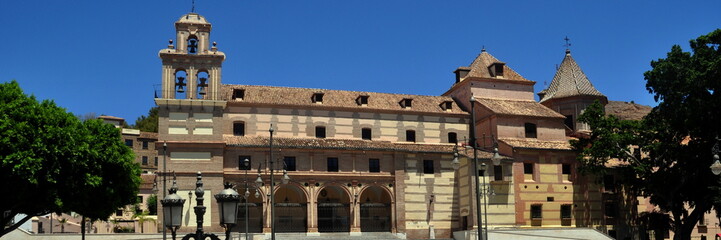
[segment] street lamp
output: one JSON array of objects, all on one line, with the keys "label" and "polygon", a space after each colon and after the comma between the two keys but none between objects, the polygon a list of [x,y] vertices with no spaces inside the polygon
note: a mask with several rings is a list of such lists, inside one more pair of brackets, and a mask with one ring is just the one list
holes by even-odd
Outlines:
[{"label": "street lamp", "polygon": [[177,185],[177,180],[174,174],[173,184],[169,190],[169,195],[166,195],[164,199],[160,201],[163,207],[163,222],[166,228],[171,230],[172,235],[172,239],[175,240],[176,236],[176,231],[181,225],[182,214],[182,210],[185,199],[182,199],[177,193],[178,188]]},{"label": "street lamp", "polygon": [[236,191],[232,189],[233,185],[227,182],[226,181],[224,190],[214,196],[220,208],[220,224],[225,228],[226,240],[230,240],[230,231],[233,225],[235,225],[237,221],[237,212],[238,204],[240,200],[240,195]]},{"label": "street lamp", "polygon": [[475,181],[476,199],[476,215],[478,226],[478,240],[484,240],[482,229],[483,223],[480,213],[481,201],[480,196],[480,192],[479,175],[478,168],[477,145],[475,125],[475,104],[476,100],[474,96],[471,96],[470,100],[471,106],[471,120],[470,124],[471,136],[470,143],[472,147],[473,151],[473,161]]},{"label": "street lamp", "polygon": [[[245,192],[243,196],[245,200],[244,205],[245,215],[244,213],[245,225],[245,240],[249,239],[249,225],[248,220],[249,222],[249,216],[248,209],[250,192],[249,191],[247,178],[248,174],[248,170],[250,169],[250,161],[247,157],[243,162],[243,165],[245,169],[245,179],[244,177]],[[256,188],[256,190],[255,197],[258,198],[259,196],[258,188]]]},{"label": "street lamp", "polygon": [[717,136],[716,141],[716,142],[712,148],[713,158],[714,158],[714,162],[710,167],[710,168],[713,173],[713,174],[717,175],[721,174],[721,163],[719,160],[719,151],[720,153],[719,146],[719,142],[721,139],[720,140]]},{"label": "street lamp", "polygon": [[[273,157],[273,136],[274,130],[271,123],[269,130],[270,135],[269,144],[269,149],[270,151],[269,156],[269,160],[270,182],[269,193],[271,208],[271,217],[270,221],[271,225],[271,240],[275,240],[275,231],[276,233],[275,224],[275,208],[274,189],[275,185],[274,172],[275,167]],[[262,164],[259,164],[258,171],[258,176],[255,182],[258,189],[263,186],[264,182],[261,176],[261,172]],[[291,180],[287,173],[285,162],[284,161],[283,170],[283,175],[281,179],[282,184],[287,184]],[[256,190],[256,198],[260,195]]]},{"label": "street lamp", "polygon": [[454,150],[453,155],[454,157],[451,163],[451,165],[454,170],[458,170],[460,167],[460,163],[458,157],[459,157],[458,150],[458,145],[457,142],[454,146]]}]

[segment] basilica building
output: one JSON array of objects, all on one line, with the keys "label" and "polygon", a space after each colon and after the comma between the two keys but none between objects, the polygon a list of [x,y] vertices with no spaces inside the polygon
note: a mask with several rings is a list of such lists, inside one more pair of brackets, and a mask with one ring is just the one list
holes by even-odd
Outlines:
[{"label": "basilica building", "polygon": [[[188,13],[175,21],[176,37],[159,55],[162,62],[162,93],[154,100],[159,108],[158,156],[177,177],[180,197],[186,198],[181,232],[194,232],[196,225],[194,191],[197,172],[202,172],[207,210],[204,220],[206,230],[220,231],[218,206],[211,196],[222,190],[224,182],[231,182],[242,197],[247,190],[250,196],[240,202],[239,226],[244,226],[246,205],[250,232],[269,233],[273,221],[276,232],[296,232],[314,235],[324,232],[344,232],[350,235],[361,235],[367,232],[386,232],[411,239],[452,238],[454,233],[470,235],[476,229],[591,227],[621,237],[624,222],[608,215],[619,208],[610,209],[602,186],[592,179],[577,172],[577,164],[568,140],[587,132],[589,126],[576,122],[577,116],[594,101],[608,103],[606,97],[595,88],[567,50],[549,87],[537,94],[541,100],[536,102],[535,81],[527,79],[484,49],[469,65],[457,68],[448,79],[448,90],[440,96],[232,84],[241,80],[222,79],[222,67],[226,56],[210,38],[212,26],[206,18],[196,13]],[[482,224],[478,222],[476,196],[481,202]],[[275,218],[270,214],[271,190],[275,201]],[[480,167],[473,164],[474,155],[479,159]],[[271,171],[275,179],[271,185]]]}]

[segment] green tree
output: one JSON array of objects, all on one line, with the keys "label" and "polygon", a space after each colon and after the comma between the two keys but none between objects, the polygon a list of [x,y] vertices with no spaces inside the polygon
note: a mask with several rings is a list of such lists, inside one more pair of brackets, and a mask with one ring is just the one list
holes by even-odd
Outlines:
[{"label": "green tree", "polygon": [[142,131],[147,132],[158,132],[158,107],[152,107],[149,111],[147,116],[144,115],[137,118],[133,127]]},{"label": "green tree", "polygon": [[[646,88],[653,95],[658,104],[642,121],[623,121],[612,116],[606,117],[600,104],[591,105],[578,120],[589,124],[592,132],[590,138],[573,142],[574,148],[580,152],[578,159],[583,165],[582,170],[597,172],[604,171],[603,164],[612,157],[628,163],[619,169],[625,173],[625,184],[650,200],[663,213],[671,213],[674,239],[681,240],[689,239],[693,229],[703,214],[715,209],[718,216],[721,211],[721,177],[711,173],[709,166],[713,163],[712,146],[717,142],[716,137],[721,135],[721,78],[721,29],[712,32],[689,42],[693,53],[682,51],[680,46],[673,46],[665,59],[661,59],[651,62],[652,69],[644,74],[647,83]],[[633,156],[631,148],[637,145],[644,154],[643,157]]]},{"label": "green tree", "polygon": [[[0,198],[0,212],[7,213],[0,215],[0,222],[3,227],[0,236],[12,231],[34,216],[38,216],[53,212],[76,212],[91,219],[106,219],[117,208],[134,203],[140,181],[140,170],[134,159],[132,151],[122,142],[119,130],[99,120],[90,120],[82,122],[76,117],[51,101],[46,100],[39,102],[32,96],[25,95],[17,82],[13,81],[9,83],[0,84],[0,158],[3,162],[0,166],[0,185],[5,189],[14,189],[13,193]],[[23,219],[7,226],[10,221],[18,214],[26,214]]]},{"label": "green tree", "polygon": [[157,195],[154,194],[149,196],[147,204],[148,214],[151,215],[157,215],[157,204],[158,202]]}]

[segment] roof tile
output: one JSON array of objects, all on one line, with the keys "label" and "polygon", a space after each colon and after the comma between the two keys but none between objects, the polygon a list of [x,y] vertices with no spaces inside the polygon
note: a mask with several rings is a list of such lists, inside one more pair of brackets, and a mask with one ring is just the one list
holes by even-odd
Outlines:
[{"label": "roof tile", "polygon": [[480,98],[476,98],[476,101],[484,106],[494,113],[501,115],[510,115],[525,116],[542,117],[565,118],[564,116],[546,107],[539,103],[532,100],[520,100],[502,99]]},{"label": "roof tile", "polygon": [[540,101],[541,102],[556,98],[561,98],[575,96],[596,96],[605,98],[607,96],[604,95],[595,88],[587,77],[583,72],[580,67],[575,61],[568,50],[551,83],[547,89],[543,90],[546,93]]}]

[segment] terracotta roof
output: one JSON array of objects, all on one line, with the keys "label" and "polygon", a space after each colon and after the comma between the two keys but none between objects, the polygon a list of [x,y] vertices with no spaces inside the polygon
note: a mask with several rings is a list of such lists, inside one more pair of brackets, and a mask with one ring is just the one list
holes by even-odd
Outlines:
[{"label": "terracotta roof", "polygon": [[594,87],[570,54],[568,50],[549,87],[545,90],[545,96],[539,101],[542,102],[556,98],[561,98],[575,96],[596,96],[605,98],[606,96],[601,93]]},{"label": "terracotta roof", "polygon": [[[355,150],[380,151],[422,152],[425,153],[453,153],[454,145],[446,144],[429,144],[407,143],[395,143],[387,141],[376,141],[343,139],[329,139],[307,138],[290,138],[274,137],[273,145],[280,148],[317,149],[332,149]],[[269,143],[269,138],[256,136],[252,137],[244,136],[224,135],[224,140],[226,144],[231,146],[252,147],[268,147]],[[479,151],[479,158],[488,158],[492,157],[491,152]],[[458,151],[463,152],[460,146]]]},{"label": "terracotta roof", "polygon": [[534,139],[529,139],[507,138],[499,138],[499,141],[511,146],[515,148],[540,149],[563,150],[572,150],[570,143],[567,141],[546,141]]},{"label": "terracotta roof", "polygon": [[124,121],[124,118],[117,117],[113,116],[106,115],[102,115],[96,118],[101,119],[112,120],[119,121]]},{"label": "terracotta roof", "polygon": [[520,100],[500,99],[480,98],[476,98],[476,101],[488,109],[495,114],[504,115],[530,116],[539,117],[566,118],[564,116],[546,107],[539,103],[532,100]]},{"label": "terracotta roof", "polygon": [[499,78],[494,78],[488,68],[494,63],[503,63],[487,52],[484,49],[478,56],[471,64],[469,67],[471,71],[468,73],[467,77],[485,78],[515,80],[532,82],[530,80],[526,79],[509,67],[504,64],[503,76]]},{"label": "terracotta roof", "polygon": [[605,106],[605,111],[606,115],[613,115],[620,119],[625,120],[641,120],[645,116],[651,112],[652,108],[653,107],[632,103],[634,102],[610,101]]},{"label": "terracotta roof", "polygon": [[[454,101],[450,96],[431,96],[400,94],[335,90],[303,88],[280,87],[249,85],[224,85],[222,90],[224,98],[230,103],[237,102],[260,104],[266,104],[311,107],[336,107],[370,110],[385,110],[402,112],[438,113],[467,114]],[[242,89],[245,91],[242,99],[232,99],[234,89]],[[312,96],[316,93],[323,93],[323,99],[322,103],[313,103]],[[404,99],[412,99],[412,104],[409,109],[403,108],[400,103]],[[368,105],[363,106],[358,104],[357,100],[360,96],[367,96]],[[442,109],[440,105],[445,102],[451,102],[452,108],[448,111]]]}]

